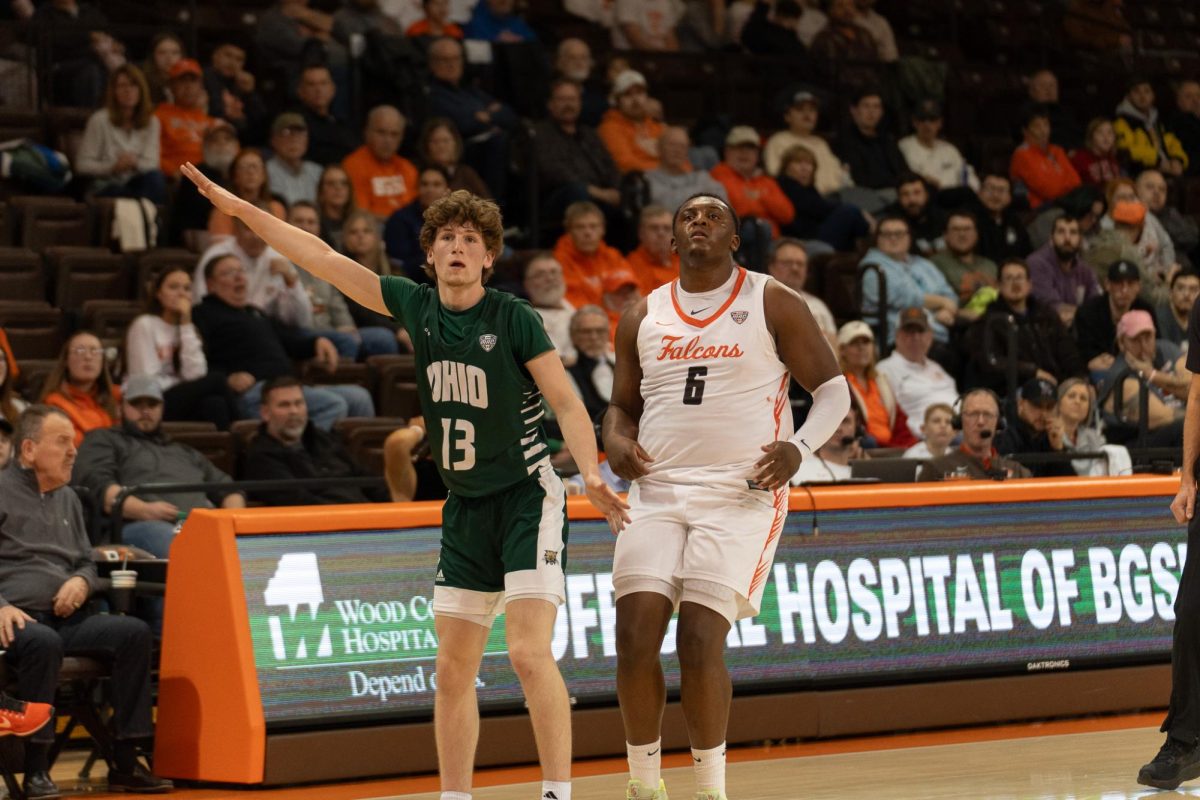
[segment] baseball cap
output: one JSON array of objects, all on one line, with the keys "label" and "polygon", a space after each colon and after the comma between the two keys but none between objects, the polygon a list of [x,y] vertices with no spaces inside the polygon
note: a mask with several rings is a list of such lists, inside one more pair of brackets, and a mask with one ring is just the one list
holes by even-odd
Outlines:
[{"label": "baseball cap", "polygon": [[226,134],[237,140],[237,132],[231,123],[223,119],[216,118],[205,132],[202,141],[207,142],[212,138],[219,134]]},{"label": "baseball cap", "polygon": [[796,106],[808,103],[819,105],[819,101],[816,95],[811,91],[804,89],[796,91],[791,97],[790,102],[790,106]]},{"label": "baseball cap", "polygon": [[898,319],[898,329],[911,328],[918,328],[924,331],[930,330],[930,325],[926,311],[922,308],[913,306],[906,308],[900,312]]},{"label": "baseball cap", "polygon": [[750,145],[758,147],[762,144],[758,133],[752,126],[740,125],[732,128],[727,135],[725,141],[725,146],[737,146]]},{"label": "baseball cap", "polygon": [[875,340],[874,333],[866,322],[859,320],[855,320],[846,323],[838,330],[837,341],[839,345],[845,345],[859,338],[865,337],[869,339],[873,342]]},{"label": "baseball cap", "polygon": [[623,268],[619,268],[605,274],[603,281],[603,291],[606,293],[616,292],[628,285],[638,286],[639,283],[636,276],[631,270]]},{"label": "baseball cap", "polygon": [[1035,377],[1023,384],[1019,390],[1019,398],[1040,406],[1054,406],[1057,402],[1057,386],[1052,382],[1043,378]]},{"label": "baseball cap", "polygon": [[913,120],[920,120],[924,121],[942,119],[943,115],[942,109],[939,103],[933,98],[926,98],[919,102],[912,112],[911,116]]},{"label": "baseball cap", "polygon": [[272,135],[276,135],[283,131],[290,129],[307,130],[307,125],[303,116],[294,112],[287,112],[278,115],[273,122],[271,130]]},{"label": "baseball cap", "polygon": [[1117,324],[1117,333],[1119,337],[1131,338],[1145,331],[1155,332],[1154,322],[1149,312],[1142,310],[1130,310],[1123,315]]},{"label": "baseball cap", "polygon": [[123,391],[124,399],[130,401],[148,398],[155,399],[161,402],[163,398],[163,393],[156,378],[149,375],[138,375],[128,378]]},{"label": "baseball cap", "polygon": [[636,86],[647,87],[647,82],[644,76],[640,72],[633,70],[627,70],[620,73],[613,82],[612,95],[615,97],[621,96],[630,89]]},{"label": "baseball cap", "polygon": [[1107,274],[1108,281],[1129,281],[1140,280],[1140,271],[1137,265],[1131,261],[1125,260],[1119,260],[1114,262],[1108,267]]},{"label": "baseball cap", "polygon": [[196,60],[188,58],[183,58],[176,62],[169,70],[169,79],[175,79],[187,75],[191,75],[198,77],[202,77],[202,69]]},{"label": "baseball cap", "polygon": [[1111,212],[1111,217],[1114,222],[1126,224],[1135,226],[1140,225],[1144,222],[1146,214],[1146,208],[1141,202],[1135,201],[1122,201],[1115,204]]}]

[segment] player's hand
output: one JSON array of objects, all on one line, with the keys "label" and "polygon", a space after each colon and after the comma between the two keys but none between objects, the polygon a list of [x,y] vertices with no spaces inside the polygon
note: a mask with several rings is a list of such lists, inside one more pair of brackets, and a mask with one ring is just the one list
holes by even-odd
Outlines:
[{"label": "player's hand", "polygon": [[34,618],[14,606],[9,605],[0,608],[0,646],[7,648],[12,644],[17,629],[23,630],[27,622],[35,622]]},{"label": "player's hand", "polygon": [[219,211],[235,218],[241,209],[248,204],[212,181],[189,162],[185,162],[181,168],[181,174],[193,182],[196,186],[200,194],[210,201]]},{"label": "player's hand", "polygon": [[755,463],[756,470],[752,478],[758,485],[772,492],[787,485],[792,476],[798,471],[802,457],[797,445],[787,441],[776,441],[761,447],[766,454]]},{"label": "player's hand", "polygon": [[611,443],[607,444],[605,450],[610,464],[615,474],[622,478],[631,482],[648,474],[648,465],[655,460],[634,439],[622,436],[615,437]]},{"label": "player's hand", "polygon": [[320,337],[316,339],[314,346],[316,362],[329,374],[333,374],[336,370],[338,364],[339,356],[335,345],[328,339],[324,337]]},{"label": "player's hand", "polygon": [[174,522],[178,519],[179,509],[174,504],[164,501],[155,501],[153,502],[143,503],[141,508],[137,510],[134,518],[142,520],[150,520]]},{"label": "player's hand", "polygon": [[1189,522],[1193,517],[1195,508],[1196,490],[1196,484],[1194,480],[1184,480],[1170,506],[1172,512],[1177,523],[1183,524]]},{"label": "player's hand", "polygon": [[227,384],[231,390],[238,394],[245,392],[254,385],[256,381],[253,375],[244,371],[238,371],[229,375],[227,379]]},{"label": "player's hand", "polygon": [[618,534],[631,520],[628,514],[629,504],[621,499],[603,480],[599,475],[595,473],[585,479],[585,488],[587,496],[592,505],[603,513],[614,535]]},{"label": "player's hand", "polygon": [[56,616],[65,618],[76,612],[88,598],[90,592],[90,588],[86,580],[78,576],[73,576],[63,583],[53,599],[53,610]]}]

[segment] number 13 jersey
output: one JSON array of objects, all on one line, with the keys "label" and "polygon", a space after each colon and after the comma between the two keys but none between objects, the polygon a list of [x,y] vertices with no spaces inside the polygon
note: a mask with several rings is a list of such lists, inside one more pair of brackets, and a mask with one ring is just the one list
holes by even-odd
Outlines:
[{"label": "number 13 jersey", "polygon": [[417,388],[433,458],[446,487],[453,493],[465,497],[478,497],[498,492],[549,466],[549,452],[542,428],[542,395],[524,364],[533,358],[554,349],[540,319],[527,302],[503,292],[487,288],[479,304],[458,313],[442,306],[436,288],[394,276],[381,277],[381,289],[386,307],[407,330],[414,346]]},{"label": "number 13 jersey", "polygon": [[642,372],[641,395],[645,404],[639,424],[638,442],[655,461],[649,465],[648,479],[673,483],[737,484],[745,488],[765,444],[792,436],[793,428],[788,396],[789,375],[780,358],[765,319],[764,290],[771,277],[738,267],[726,285],[711,293],[693,295],[682,293],[677,280],[656,289],[647,297],[647,312],[636,335]]}]

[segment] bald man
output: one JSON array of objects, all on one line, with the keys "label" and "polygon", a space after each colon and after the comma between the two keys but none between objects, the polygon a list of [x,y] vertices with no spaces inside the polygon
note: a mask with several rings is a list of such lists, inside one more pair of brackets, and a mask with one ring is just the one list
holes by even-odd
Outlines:
[{"label": "bald man", "polygon": [[397,154],[404,137],[407,119],[393,106],[381,105],[372,109],[368,115],[364,133],[365,143],[344,159],[343,167],[350,177],[358,206],[370,212],[382,221],[417,197],[419,180],[416,167],[408,160]]}]

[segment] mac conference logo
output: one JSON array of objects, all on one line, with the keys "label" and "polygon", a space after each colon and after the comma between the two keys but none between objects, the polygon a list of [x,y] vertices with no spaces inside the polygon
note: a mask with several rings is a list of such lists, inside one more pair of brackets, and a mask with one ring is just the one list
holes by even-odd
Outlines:
[{"label": "mac conference logo", "polygon": [[[309,552],[285,554],[279,560],[274,574],[263,593],[265,606],[287,607],[289,624],[296,623],[297,611],[302,607],[307,607],[309,620],[315,622],[324,597],[316,553]],[[267,619],[271,640],[273,654],[276,660],[285,661],[290,658],[300,660],[309,658],[309,644],[306,636],[300,635],[294,653],[288,654],[283,631],[283,623],[281,615],[270,615]],[[313,656],[320,658],[333,656],[333,650],[329,625],[324,625]]]}]

